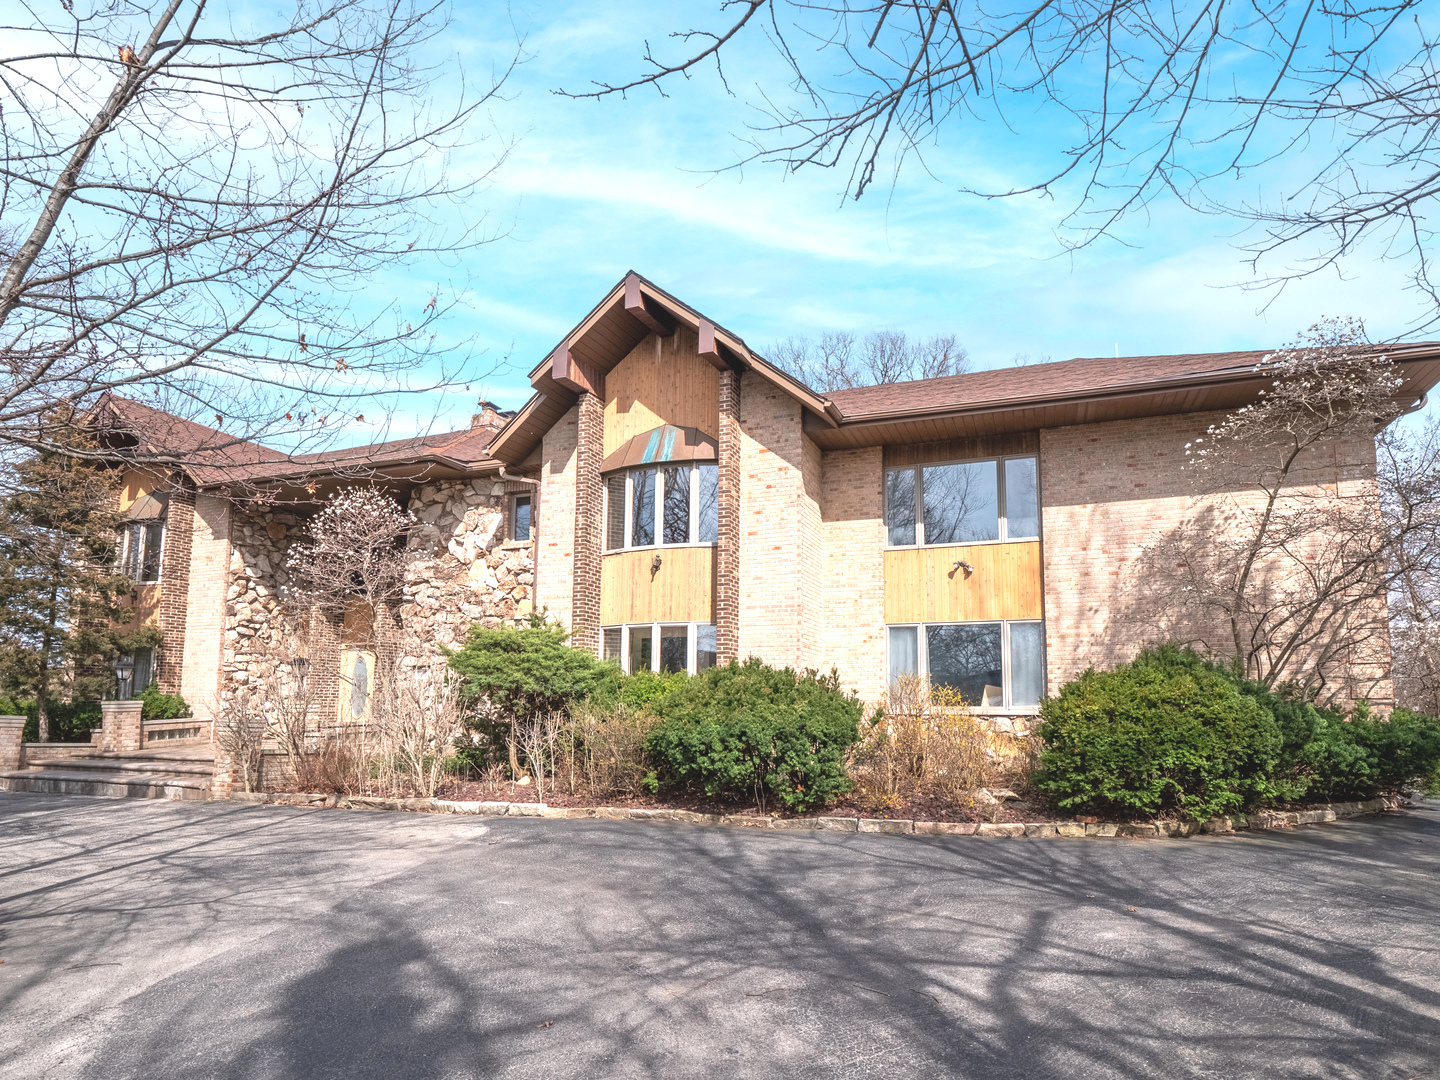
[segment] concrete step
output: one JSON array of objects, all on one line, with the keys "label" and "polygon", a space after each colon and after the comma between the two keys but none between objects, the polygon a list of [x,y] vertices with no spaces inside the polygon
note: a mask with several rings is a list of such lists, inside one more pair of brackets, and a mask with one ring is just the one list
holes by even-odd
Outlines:
[{"label": "concrete step", "polygon": [[213,760],[200,761],[168,758],[142,757],[132,755],[118,756],[103,756],[96,755],[38,763],[31,766],[31,770],[87,772],[154,774],[210,778],[214,772]]},{"label": "concrete step", "polygon": [[208,795],[211,777],[197,775],[179,776],[158,772],[116,771],[106,772],[58,768],[38,768],[0,773],[0,791],[102,796],[124,798],[153,798],[179,800],[205,800]]}]

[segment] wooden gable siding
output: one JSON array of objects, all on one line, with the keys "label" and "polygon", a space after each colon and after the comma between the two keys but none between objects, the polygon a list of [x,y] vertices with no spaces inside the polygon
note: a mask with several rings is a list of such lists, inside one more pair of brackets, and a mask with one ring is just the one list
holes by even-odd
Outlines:
[{"label": "wooden gable siding", "polygon": [[633,437],[665,424],[696,428],[718,441],[719,371],[699,357],[697,334],[683,325],[671,337],[646,336],[605,377],[604,456],[608,456]]}]

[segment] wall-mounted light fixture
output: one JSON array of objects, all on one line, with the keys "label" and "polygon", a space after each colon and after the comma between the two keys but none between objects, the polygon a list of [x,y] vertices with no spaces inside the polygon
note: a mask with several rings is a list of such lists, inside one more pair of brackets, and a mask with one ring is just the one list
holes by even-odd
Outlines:
[{"label": "wall-mounted light fixture", "polygon": [[657,553],[653,556],[650,569],[652,578],[657,574],[662,564],[662,557]]},{"label": "wall-mounted light fixture", "polygon": [[962,560],[956,560],[952,566],[952,571],[963,569],[967,577],[974,572],[974,567],[968,561]]}]

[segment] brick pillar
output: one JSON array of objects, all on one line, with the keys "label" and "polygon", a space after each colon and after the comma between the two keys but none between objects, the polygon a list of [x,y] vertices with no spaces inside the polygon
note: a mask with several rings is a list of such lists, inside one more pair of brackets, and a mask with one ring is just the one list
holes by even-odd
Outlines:
[{"label": "brick pillar", "polygon": [[601,477],[603,454],[604,406],[600,396],[582,391],[578,407],[577,438],[577,460],[571,625],[572,633],[570,643],[575,647],[598,655],[600,643],[600,589],[602,542],[601,522],[603,491]]},{"label": "brick pillar", "polygon": [[717,662],[723,664],[740,659],[739,625],[740,574],[740,374],[732,370],[720,373],[719,393],[718,488],[718,541],[716,557],[716,592],[715,611]]},{"label": "brick pillar", "polygon": [[159,610],[160,628],[163,634],[157,677],[161,690],[166,693],[180,693],[182,680],[192,545],[195,511],[195,492],[192,486],[184,484],[171,493],[166,517],[161,578],[161,596]]},{"label": "brick pillar", "polygon": [[142,730],[141,711],[144,703],[137,701],[106,701],[101,703],[103,734],[102,738],[103,748],[109,752],[138,751],[142,744]]},{"label": "brick pillar", "polygon": [[0,716],[0,771],[15,771],[24,767],[23,731],[26,721],[24,716],[8,716]]}]

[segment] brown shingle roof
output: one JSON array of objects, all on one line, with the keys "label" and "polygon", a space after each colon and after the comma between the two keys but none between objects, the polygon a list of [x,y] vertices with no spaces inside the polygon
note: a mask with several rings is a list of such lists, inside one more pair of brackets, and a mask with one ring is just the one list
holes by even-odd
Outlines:
[{"label": "brown shingle roof", "polygon": [[1166,380],[1251,370],[1269,354],[1265,351],[1108,358],[1083,358],[1019,367],[989,370],[931,379],[830,392],[827,396],[847,418],[923,410],[938,411],[1020,399],[1054,398],[1154,383]]},{"label": "brown shingle roof", "polygon": [[321,474],[343,468],[377,468],[386,465],[438,459],[463,468],[489,462],[485,451],[497,429],[492,427],[479,427],[394,440],[369,445],[308,454],[291,455],[170,414],[143,403],[113,395],[105,395],[95,412],[99,426],[111,435],[136,439],[145,453],[171,459],[201,487]]}]

